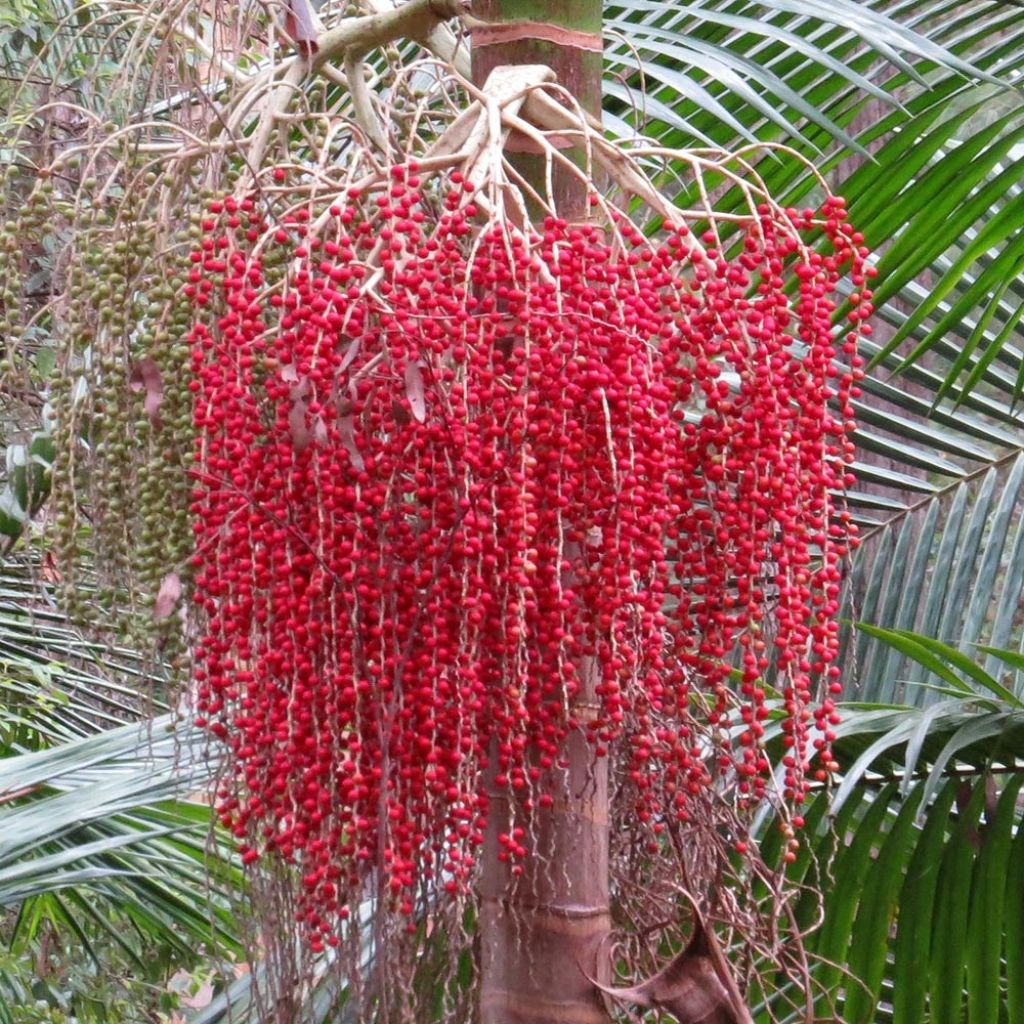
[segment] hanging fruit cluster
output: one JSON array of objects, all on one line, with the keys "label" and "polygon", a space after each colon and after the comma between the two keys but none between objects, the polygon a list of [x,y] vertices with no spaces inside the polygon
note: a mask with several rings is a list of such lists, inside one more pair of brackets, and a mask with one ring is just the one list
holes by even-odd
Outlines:
[{"label": "hanging fruit cluster", "polygon": [[[839,502],[852,452],[850,399],[860,372],[855,346],[871,304],[865,251],[835,197],[818,212],[755,208],[726,252],[712,230],[698,238],[676,223],[647,238],[625,218],[574,226],[552,217],[523,231],[487,214],[486,200],[454,172],[440,188],[408,164],[329,207],[300,203],[273,226],[251,198],[211,201],[185,292],[196,308],[191,340],[196,440],[193,495],[195,602],[206,626],[195,650],[199,718],[230,747],[230,773],[219,791],[219,813],[244,843],[247,862],[271,850],[302,867],[301,917],[317,944],[329,940],[370,867],[383,872],[397,905],[411,911],[414,885],[425,882],[457,892],[471,873],[485,829],[482,773],[487,763],[522,815],[551,801],[546,782],[568,730],[584,727],[601,755],[614,740],[628,748],[638,812],[646,822],[686,816],[689,796],[732,772],[740,800],[762,794],[771,769],[763,748],[766,681],[780,692],[786,713],[784,796],[796,806],[812,777],[830,770],[840,568],[855,531]],[[853,278],[846,331],[833,336],[836,285],[844,272]],[[504,859],[523,855],[522,822],[501,838]],[[598,717],[577,722],[577,696],[592,686]],[[726,662],[741,651],[738,693]],[[710,756],[700,738],[722,737]]]},{"label": "hanging fruit cluster", "polygon": [[56,457],[53,468],[54,540],[66,609],[86,628],[150,649],[156,640],[166,663],[184,660],[181,630],[164,581],[180,580],[192,549],[189,511],[192,414],[188,382],[192,305],[182,291],[189,265],[189,253],[200,234],[198,222],[165,237],[151,210],[163,184],[155,173],[123,168],[127,189],[113,175],[104,182],[85,178],[76,197],[76,228],[69,245],[63,294],[50,313],[64,343],[50,392],[55,413]]}]

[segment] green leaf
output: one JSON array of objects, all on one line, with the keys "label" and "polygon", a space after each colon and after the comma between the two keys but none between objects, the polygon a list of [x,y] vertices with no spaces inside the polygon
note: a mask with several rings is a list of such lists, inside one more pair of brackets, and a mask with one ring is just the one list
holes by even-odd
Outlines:
[{"label": "green leaf", "polygon": [[[959,670],[982,690],[987,691],[1012,707],[1024,707],[1024,705],[1014,693],[991,676],[960,650],[933,638],[908,631],[888,631],[875,629],[873,634],[890,642],[892,637],[908,646],[908,652],[916,646],[941,661],[947,662]],[[971,688],[962,684],[960,688],[969,693]]]},{"label": "green leaf", "polygon": [[0,533],[11,539],[17,539],[22,533],[27,517],[24,507],[20,503],[11,486],[7,485],[0,493]]},{"label": "green leaf", "polygon": [[924,643],[928,638],[908,632],[886,629],[863,622],[856,623],[858,629],[881,640],[910,657],[927,668],[942,679],[953,689],[965,694],[974,693],[944,662],[937,652]]},{"label": "green leaf", "polygon": [[44,346],[36,351],[34,358],[36,369],[42,379],[46,379],[50,377],[54,369],[56,362],[56,349],[49,346]]},{"label": "green leaf", "polygon": [[988,654],[1004,664],[1010,665],[1017,669],[1024,670],[1024,654],[1015,651],[984,645],[976,645],[979,650]]},{"label": "green leaf", "polygon": [[915,821],[922,790],[917,788],[899,809],[895,822],[887,830],[865,878],[847,959],[848,968],[861,984],[849,986],[844,1006],[844,1015],[849,1024],[869,1024],[879,1003],[889,948],[889,938],[898,908],[898,896],[906,858],[914,839]]},{"label": "green leaf", "polygon": [[1001,712],[989,712],[976,715],[969,719],[950,736],[935,759],[934,764],[925,785],[924,801],[928,802],[944,780],[947,766],[954,757],[973,745],[981,745],[983,741],[986,755],[990,756],[998,750],[998,745],[986,742],[1000,736],[1014,720],[1011,715]]},{"label": "green leaf", "polygon": [[938,868],[945,840],[948,816],[956,794],[956,785],[947,785],[927,812],[922,832],[909,862],[900,893],[896,935],[893,952],[893,1024],[917,1024],[924,1020],[929,978],[925,965],[929,962],[934,913],[937,902]]},{"label": "green leaf", "polygon": [[1008,861],[1004,894],[1004,960],[1006,979],[1006,1024],[1024,1024],[1024,958],[1019,955],[1024,946],[1024,830],[1018,817],[1016,834]]},{"label": "green leaf", "polygon": [[1017,813],[1016,801],[1024,776],[1011,779],[999,798],[994,815],[986,812],[986,824],[981,836],[981,849],[976,867],[970,904],[968,929],[969,943],[966,964],[968,1019],[971,1024],[999,1024],[1001,999],[1001,959],[1005,906],[1004,890]]},{"label": "green leaf", "polygon": [[965,961],[968,943],[975,938],[968,933],[975,849],[972,837],[977,835],[977,825],[984,802],[984,784],[976,785],[966,805],[961,804],[961,815],[952,839],[948,844],[941,859],[937,884],[938,899],[935,911],[929,966],[929,1007],[934,1020],[953,1021],[961,1019],[964,997]]},{"label": "green leaf", "polygon": [[[858,822],[849,843],[841,846],[836,855],[833,869],[835,876],[843,879],[843,885],[832,888],[825,905],[824,920],[815,944],[815,953],[822,958],[824,964],[817,977],[826,992],[839,983],[842,976],[840,970],[830,965],[845,963],[853,924],[862,890],[871,862],[871,851],[889,812],[888,802],[897,789],[892,782],[882,789],[877,798],[872,801],[862,819]],[[823,1003],[815,1006],[818,1013],[823,1012],[825,1008]],[[840,836],[840,843],[846,837]]]},{"label": "green leaf", "polygon": [[52,435],[46,432],[37,432],[33,436],[28,449],[30,456],[41,465],[49,467],[56,457],[56,445]]}]

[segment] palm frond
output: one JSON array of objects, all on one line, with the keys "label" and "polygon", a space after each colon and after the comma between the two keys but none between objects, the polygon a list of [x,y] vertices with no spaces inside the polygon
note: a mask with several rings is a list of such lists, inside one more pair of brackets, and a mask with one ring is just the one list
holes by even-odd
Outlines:
[{"label": "palm frond", "polygon": [[[925,75],[939,67],[962,77],[976,78],[980,69],[955,48],[937,44],[934,31],[919,33],[910,22],[908,5],[882,10],[881,5],[853,3],[827,4],[806,0],[766,0],[757,4],[738,5],[717,0],[668,5],[651,0],[615,0],[605,6],[606,58],[611,79],[620,83],[609,95],[614,113],[633,118],[635,126],[674,145],[712,144],[726,149],[743,140],[786,139],[814,154],[835,140],[848,152],[867,152],[850,129],[854,111],[871,99],[898,110],[902,104],[896,86],[910,82],[924,85]],[[941,17],[950,22],[956,13],[937,4]],[[635,98],[635,111],[622,108],[631,96]],[[877,74],[879,62],[887,68],[887,74]]]},{"label": "palm frond", "polygon": [[834,1013],[851,1024],[963,1021],[967,1024],[986,1024],[1000,1020],[999,1011],[1020,988],[1020,959],[1011,943],[1019,928],[1014,916],[1024,896],[1019,872],[1007,874],[1016,857],[1021,856],[1021,811],[1017,804],[1024,773],[1006,777],[980,775],[948,778],[928,804],[923,799],[923,784],[918,784],[904,797],[893,782],[874,790],[862,786],[848,801],[848,814],[834,824],[838,834],[824,833],[810,840],[828,859],[823,905],[824,927],[809,940],[809,956],[822,959],[815,973],[821,992],[815,1010],[823,1016]]},{"label": "palm frond", "polygon": [[[847,614],[887,630],[916,630],[967,652],[979,642],[1006,647],[1019,633],[1018,613],[1024,574],[1024,536],[1019,509],[1024,496],[1024,454],[1005,449],[999,457],[981,461],[977,469],[959,471],[947,482],[879,525],[869,526],[846,597]],[[926,691],[905,692],[906,682],[939,682],[922,663],[912,664],[905,651],[883,642],[878,635],[864,629],[857,637],[848,636],[849,673],[863,699],[927,701]],[[1021,679],[1018,672],[1007,669],[1010,685],[1020,691]],[[995,670],[991,658],[987,669]]]},{"label": "palm frond", "polygon": [[[1024,809],[1018,800],[1024,780],[1024,710],[1020,700],[957,650],[909,633],[887,637],[927,664],[938,660],[953,693],[931,707],[848,705],[836,730],[836,754],[842,766],[836,791],[815,794],[804,814],[808,822],[803,851],[786,872],[792,884],[807,886],[795,911],[802,926],[810,926],[819,914],[824,923],[807,941],[816,985],[815,1014],[858,1024],[962,1021],[973,1024],[1019,1021],[1024,1010],[1024,967],[1018,954],[1024,898]],[[1010,664],[1021,657],[1014,651],[985,652]],[[763,849],[778,848],[769,830]]]},{"label": "palm frond", "polygon": [[155,661],[139,652],[88,639],[68,621],[36,577],[40,568],[28,556],[18,559],[8,558],[0,572],[0,753],[20,753],[40,746],[89,735],[167,709],[164,699],[169,685]]},{"label": "palm frond", "polygon": [[132,724],[32,753],[0,759],[0,907],[24,907],[25,902],[58,891],[88,892],[130,918],[143,930],[185,950],[199,943],[237,948],[227,893],[242,886],[240,870],[224,840],[211,840],[210,810],[207,804],[189,802],[188,797],[204,787],[216,762],[199,736],[185,728],[181,734],[169,715],[149,723]]},{"label": "palm frond", "polygon": [[[85,640],[48,601],[25,569],[9,561],[0,577],[0,908],[7,910],[4,941],[13,951],[25,950],[50,924],[77,938],[87,954],[98,935],[117,945],[128,960],[140,960],[151,943],[188,962],[201,949],[232,955],[241,949],[231,901],[244,887],[240,864],[227,837],[214,832],[210,805],[194,797],[206,789],[219,760],[200,731],[166,713],[152,720],[146,715],[160,703],[145,692],[163,683],[143,656]],[[18,977],[0,967],[0,989],[17,990]]]},{"label": "palm frond", "polygon": [[[1024,412],[1020,400],[1024,378],[1024,292],[1017,283],[1024,256],[1018,209],[1023,201],[1020,156],[1024,149],[1024,106],[1015,83],[1024,69],[1024,22],[1000,3],[856,4],[857,13],[796,0],[739,6],[707,0],[675,7],[634,0],[607,8],[618,39],[609,43],[618,97],[647,88],[646,130],[673,144],[736,146],[748,138],[781,139],[817,161],[833,187],[847,197],[852,220],[877,252],[875,336],[862,349],[873,365],[856,405],[858,452],[849,504],[865,535],[848,584],[844,614],[892,630],[916,630],[968,650],[975,642],[1007,647],[1020,637],[1019,599],[1024,583],[1024,532],[1020,529]],[[939,678],[866,632],[856,635],[846,629],[843,668],[852,694],[878,701],[902,700],[907,680],[939,685]],[[771,192],[793,206],[815,205],[819,186],[796,160],[761,158],[755,166]],[[758,93],[756,102],[715,77],[709,53]],[[815,119],[787,98],[783,85],[816,110]],[[1003,89],[969,73],[967,65],[1002,79]],[[915,31],[945,50],[921,48]],[[917,687],[907,699],[925,702],[928,691]],[[694,85],[706,91],[722,111],[710,107]],[[612,95],[609,109],[628,117]],[[723,208],[741,197],[725,192]]]}]

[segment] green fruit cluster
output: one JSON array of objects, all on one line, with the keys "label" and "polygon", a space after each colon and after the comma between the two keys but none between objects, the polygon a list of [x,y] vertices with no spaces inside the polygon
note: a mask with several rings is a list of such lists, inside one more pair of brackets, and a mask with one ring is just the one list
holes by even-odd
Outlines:
[{"label": "green fruit cluster", "polygon": [[55,543],[68,607],[77,619],[95,628],[98,622],[134,645],[157,640],[166,657],[181,651],[179,616],[154,616],[154,601],[162,581],[171,573],[183,578],[191,546],[188,469],[192,459],[191,394],[188,388],[190,310],[181,293],[198,224],[170,234],[160,219],[167,187],[153,172],[132,177],[122,189],[86,181],[79,197],[62,301],[55,303],[54,329],[60,341],[59,372],[53,386],[57,452],[53,473]]}]

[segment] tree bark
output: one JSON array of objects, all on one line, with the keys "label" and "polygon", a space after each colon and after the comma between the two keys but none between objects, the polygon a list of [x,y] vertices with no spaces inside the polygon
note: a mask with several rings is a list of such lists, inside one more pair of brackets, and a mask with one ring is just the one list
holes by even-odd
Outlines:
[{"label": "tree bark", "polygon": [[[608,777],[606,759],[597,759],[582,731],[568,736],[552,794],[555,803],[548,809],[535,809],[533,832],[522,840],[528,851],[519,878],[512,877],[508,863],[499,860],[499,835],[510,830],[509,789],[489,785],[489,819],[482,870],[479,930],[481,955],[480,1024],[609,1024],[602,995],[584,973],[595,974],[598,950],[610,927],[608,867]],[[473,80],[480,86],[497,65],[546,64],[555,71],[558,83],[571,91],[586,112],[601,117],[601,0],[475,0],[472,13],[485,24],[474,26],[472,45]],[[588,200],[577,179],[556,172],[553,185],[558,213],[571,221],[584,218]],[[580,665],[581,689],[573,714],[583,724],[596,713],[593,673],[586,664]],[[518,170],[541,187],[544,179],[543,161],[512,140]]]},{"label": "tree bark", "polygon": [[481,956],[480,1024],[609,1024],[602,996],[584,972],[599,972],[597,953],[610,928],[608,880],[608,786],[606,761],[596,759],[586,738],[579,731],[568,738],[564,753],[567,766],[557,780],[553,807],[535,812],[535,830],[523,841],[527,848],[521,877],[511,879],[508,864],[499,861],[498,835],[509,828],[508,789],[490,789],[489,821],[484,856],[479,927]]}]

